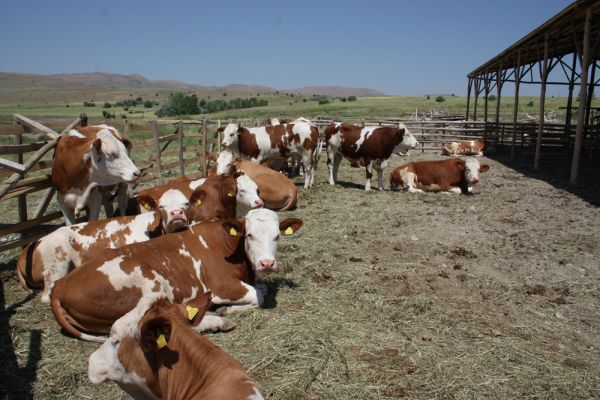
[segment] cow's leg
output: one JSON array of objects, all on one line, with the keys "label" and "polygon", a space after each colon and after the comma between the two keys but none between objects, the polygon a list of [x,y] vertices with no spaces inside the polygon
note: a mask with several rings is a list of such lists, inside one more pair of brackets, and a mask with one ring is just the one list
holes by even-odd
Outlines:
[{"label": "cow's leg", "polygon": [[99,189],[97,188],[90,193],[87,204],[88,206],[88,221],[98,220],[102,203],[102,195]]},{"label": "cow's leg", "polygon": [[117,201],[119,209],[119,212],[120,216],[125,216],[126,214],[127,205],[128,201],[128,192],[129,186],[126,182],[122,182],[118,184],[117,195]]},{"label": "cow's leg", "polygon": [[372,169],[372,162],[369,160],[365,159],[366,177],[366,179],[365,190],[368,191],[371,189]]},{"label": "cow's leg", "polygon": [[254,287],[243,282],[240,282],[243,287],[248,291],[242,298],[236,299],[223,299],[213,294],[212,303],[226,305],[228,306],[221,307],[216,310],[219,315],[228,315],[232,313],[261,307],[264,302],[264,297],[261,291]]},{"label": "cow's leg", "polygon": [[193,328],[195,331],[200,333],[205,332],[226,332],[232,330],[236,325],[233,321],[215,314],[216,313],[210,312],[206,312],[201,321],[197,326]]},{"label": "cow's leg", "polygon": [[458,187],[452,187],[446,192],[456,194],[461,194],[462,192],[460,188]]},{"label": "cow's leg", "polygon": [[388,164],[388,160],[376,160],[374,163],[373,167],[374,167],[377,173],[378,183],[378,190],[383,190],[384,188],[383,175],[383,170]]},{"label": "cow's leg", "polygon": [[327,150],[327,154],[328,158],[327,163],[329,171],[329,184],[334,186],[337,179],[337,174],[339,166],[341,162],[342,156],[335,150],[328,146]]},{"label": "cow's leg", "polygon": [[312,153],[309,151],[305,151],[303,152],[302,161],[302,165],[305,171],[304,177],[305,179],[305,186],[304,184],[305,189],[309,188],[312,184],[313,177],[312,176],[313,172],[312,157]]},{"label": "cow's leg", "polygon": [[75,218],[73,210],[65,204],[63,195],[58,194],[57,197],[57,201],[58,199],[59,206],[65,218],[65,224],[68,226],[75,224]]}]

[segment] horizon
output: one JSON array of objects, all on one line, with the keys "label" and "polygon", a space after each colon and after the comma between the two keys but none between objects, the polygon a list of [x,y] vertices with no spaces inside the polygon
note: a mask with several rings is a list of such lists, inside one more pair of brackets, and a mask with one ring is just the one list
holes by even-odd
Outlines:
[{"label": "horizon", "polygon": [[[2,5],[0,16],[0,71],[46,75],[99,72],[126,75],[139,74],[151,80],[174,80],[200,86],[224,86],[234,84],[265,86],[282,91],[311,86],[337,86],[372,89],[393,96],[416,96],[428,94],[445,94],[466,95],[467,74],[529,33],[573,2],[565,0],[532,0],[523,4],[516,0],[488,3],[467,0],[458,4],[439,1],[397,1],[382,0],[367,4],[357,1],[342,2],[338,0],[321,4],[312,0],[297,4],[270,0],[255,4],[233,1],[211,4],[186,3],[178,1],[165,4],[154,1],[144,3],[111,1],[95,4],[67,1],[55,4],[30,0]],[[522,95],[538,95],[538,85],[523,85]],[[549,85],[548,96],[561,96],[562,88]],[[27,23],[23,23],[20,15],[28,15]],[[493,16],[495,24],[490,27],[489,19]],[[164,15],[176,15],[167,20]]]}]

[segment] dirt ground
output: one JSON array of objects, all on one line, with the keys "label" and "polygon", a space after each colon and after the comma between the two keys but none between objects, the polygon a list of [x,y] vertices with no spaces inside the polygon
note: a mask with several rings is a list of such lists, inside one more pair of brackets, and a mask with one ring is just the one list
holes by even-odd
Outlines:
[{"label": "dirt ground", "polygon": [[[587,201],[544,180],[531,178],[492,159],[479,158],[490,165],[473,196],[364,191],[364,171],[341,164],[340,185],[331,188],[326,182],[325,153],[317,174],[316,188],[301,191],[298,209],[280,215],[301,217],[306,224],[296,237],[282,239],[278,253],[281,270],[269,277],[271,292],[266,308],[232,316],[238,327],[230,333],[209,335],[248,369],[265,396],[271,399],[496,399],[517,398],[546,399],[600,399],[600,209]],[[91,385],[87,379],[86,360],[98,345],[78,341],[62,334],[48,307],[19,287],[14,274],[13,255],[3,255],[0,326],[0,398],[116,399],[127,398],[114,384]],[[407,158],[393,157],[391,167],[413,160],[436,159],[442,156],[413,154]]]}]

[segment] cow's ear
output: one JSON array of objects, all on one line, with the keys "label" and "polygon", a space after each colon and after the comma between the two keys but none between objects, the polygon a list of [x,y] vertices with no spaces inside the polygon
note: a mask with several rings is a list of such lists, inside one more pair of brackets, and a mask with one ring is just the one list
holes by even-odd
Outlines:
[{"label": "cow's ear", "polygon": [[198,207],[199,206],[203,203],[207,196],[207,194],[205,190],[201,188],[196,188],[190,197],[189,202],[190,206],[194,206]]},{"label": "cow's ear", "polygon": [[243,127],[241,123],[239,123],[238,126],[237,132],[240,133],[242,132],[244,128]]},{"label": "cow's ear", "polygon": [[236,237],[239,236],[244,236],[245,234],[245,224],[235,219],[229,219],[224,221],[223,221],[222,225],[228,235]]},{"label": "cow's ear", "polygon": [[209,291],[199,296],[186,302],[179,306],[184,316],[189,322],[192,326],[198,325],[201,321],[211,304],[212,295]]},{"label": "cow's ear", "polygon": [[131,151],[132,147],[132,143],[129,139],[125,138],[122,138],[121,141],[124,145],[129,153]]},{"label": "cow's ear", "polygon": [[245,172],[242,170],[237,170],[237,168],[233,174],[233,177],[236,179],[240,177],[241,176],[245,175]]},{"label": "cow's ear", "polygon": [[156,211],[154,213],[154,218],[150,224],[147,228],[150,237],[153,238],[161,235],[163,226],[162,221],[162,216],[160,212]]},{"label": "cow's ear", "polygon": [[216,132],[219,133],[223,133],[225,129],[225,127],[221,127],[217,129]]},{"label": "cow's ear", "polygon": [[299,231],[300,229],[303,225],[303,221],[297,218],[288,218],[280,222],[279,227],[281,234],[287,236],[292,235]]},{"label": "cow's ear", "polygon": [[480,167],[480,172],[485,172],[489,170],[490,166],[487,164],[482,164]]},{"label": "cow's ear", "polygon": [[137,199],[140,206],[149,211],[153,211],[157,210],[158,206],[155,199],[148,195],[138,195]]},{"label": "cow's ear", "polygon": [[171,323],[168,319],[158,316],[147,320],[143,323],[140,329],[140,344],[144,352],[151,353],[161,349],[166,346],[167,346],[170,339],[171,331]]},{"label": "cow's ear", "polygon": [[94,140],[93,145],[92,145],[97,154],[100,155],[102,154],[102,143],[101,139],[97,138],[98,139]]}]

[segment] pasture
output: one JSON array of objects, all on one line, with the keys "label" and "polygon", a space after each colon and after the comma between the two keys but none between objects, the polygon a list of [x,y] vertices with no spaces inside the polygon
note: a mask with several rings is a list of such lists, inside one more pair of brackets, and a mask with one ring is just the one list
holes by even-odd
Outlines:
[{"label": "pasture", "polygon": [[[314,189],[300,191],[298,207],[279,216],[294,216],[305,220],[299,235],[281,240],[278,252],[280,270],[270,276],[267,308],[231,316],[238,326],[233,332],[208,336],[241,362],[269,399],[322,399],[473,398],[497,399],[512,398],[559,399],[600,398],[600,210],[580,197],[551,185],[545,180],[532,178],[491,159],[479,158],[492,166],[481,178],[473,196],[364,191],[364,169],[351,169],[346,161],[341,164],[338,186],[328,186],[325,151],[321,156]],[[9,398],[106,399],[128,398],[115,384],[91,385],[87,378],[87,359],[98,345],[78,341],[61,333],[48,306],[20,288],[14,275],[14,252],[2,254],[0,299],[6,311],[0,313],[0,396]],[[407,158],[393,157],[385,173],[387,189],[390,170],[407,161],[442,158],[438,155],[413,153]]]}]

